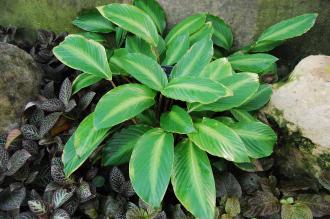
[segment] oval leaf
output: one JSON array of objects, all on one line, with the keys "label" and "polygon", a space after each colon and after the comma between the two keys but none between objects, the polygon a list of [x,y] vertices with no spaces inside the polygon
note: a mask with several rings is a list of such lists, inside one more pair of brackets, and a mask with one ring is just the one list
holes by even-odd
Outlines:
[{"label": "oval leaf", "polygon": [[[67,142],[64,148],[62,159],[64,166],[64,171],[66,176],[70,176],[74,171],[80,167],[83,163],[93,152],[109,133],[109,128],[105,129],[96,130],[93,124],[94,116],[94,112],[88,116],[80,123],[79,127],[84,127],[78,130],[83,130],[82,134],[77,130],[70,138]],[[79,157],[76,151],[76,148],[79,148],[80,152],[80,156]],[[89,130],[88,134],[86,136],[86,130]],[[74,145],[77,144],[82,144],[80,145]]]},{"label": "oval leaf", "polygon": [[161,92],[165,96],[170,98],[188,102],[211,103],[216,101],[221,98],[232,95],[231,90],[224,86],[220,83],[206,78],[179,77],[178,77],[171,80],[167,85]]},{"label": "oval leaf", "polygon": [[219,59],[218,59],[209,63],[203,70],[200,74],[199,76],[202,77],[208,78],[215,81],[220,81],[225,78],[230,76],[233,75],[234,71],[233,71],[232,67],[227,58],[221,58]]},{"label": "oval leaf", "polygon": [[172,111],[164,113],[161,115],[160,122],[160,127],[166,131],[175,133],[186,134],[191,133],[195,131],[193,124],[192,118],[190,116],[185,110],[178,106],[174,105],[171,110]]},{"label": "oval leaf", "polygon": [[178,62],[184,54],[188,51],[189,47],[189,35],[186,33],[182,33],[184,34],[179,35],[176,37],[174,39],[168,46],[166,51],[166,55],[165,59],[162,64],[165,65],[172,65]]},{"label": "oval leaf", "polygon": [[208,110],[218,112],[228,110],[233,108],[238,107],[246,102],[257,90],[259,86],[259,82],[258,75],[253,73],[238,73],[231,76],[221,80],[221,83],[233,91],[233,95],[231,96],[220,99],[216,102],[210,104],[204,105],[200,103],[194,103],[188,104],[188,108],[190,112],[193,111],[203,111]]},{"label": "oval leaf", "polygon": [[122,56],[120,60],[122,68],[137,80],[152,89],[159,91],[165,87],[168,82],[167,77],[165,73],[161,67],[156,61],[149,57],[145,55],[138,53],[129,53],[128,55]]},{"label": "oval leaf", "polygon": [[146,132],[150,129],[150,127],[145,125],[132,125],[128,127],[123,129],[119,132],[115,133],[111,138],[106,144],[103,151],[103,165],[107,166],[110,165],[119,165],[121,164],[128,163],[132,152],[135,145],[138,139]]},{"label": "oval leaf", "polygon": [[53,53],[61,62],[70,67],[78,70],[111,80],[112,76],[107,60],[106,53],[104,47],[100,44],[92,40],[89,40],[81,36],[77,35],[70,35],[65,38],[65,40],[53,49]]},{"label": "oval leaf", "polygon": [[303,34],[313,27],[314,24],[317,17],[317,13],[309,13],[285,20],[278,23],[266,29],[258,39],[257,44],[260,42],[265,41],[279,41],[284,40],[302,35]]},{"label": "oval leaf", "polygon": [[198,41],[206,37],[211,38],[212,38],[213,30],[213,28],[211,22],[206,22],[201,29],[200,29],[196,32],[191,35],[189,39],[190,40],[190,44],[193,44]]},{"label": "oval leaf", "polygon": [[233,35],[230,26],[225,23],[222,19],[216,16],[212,15],[207,15],[207,21],[209,21],[212,23],[213,29],[213,37],[212,37],[214,44],[227,50],[228,50],[232,47],[233,41]]},{"label": "oval leaf", "polygon": [[80,73],[75,79],[72,84],[72,94],[74,94],[81,90],[82,89],[89,86],[94,84],[102,80],[102,77],[96,76],[92,74],[86,73]]},{"label": "oval leaf", "polygon": [[159,207],[164,196],[169,183],[173,164],[174,154],[174,142],[173,135],[169,133],[165,133],[161,128],[154,128],[145,133],[138,141],[134,149],[130,160],[129,169],[130,178],[134,189],[141,199],[155,208]]},{"label": "oval leaf", "polygon": [[198,41],[194,44],[192,46],[188,51],[178,62],[173,69],[171,73],[171,78],[186,76],[198,76],[203,69],[210,61],[213,55],[213,44],[210,38],[206,37],[205,38],[199,41]]},{"label": "oval leaf", "polygon": [[151,45],[147,43],[147,42],[136,36],[128,36],[126,39],[125,49],[126,47],[129,53],[140,53],[150,57],[151,58],[155,60],[157,60],[157,56]]},{"label": "oval leaf", "polygon": [[260,85],[258,90],[247,102],[240,106],[238,107],[241,109],[248,111],[252,111],[257,110],[264,106],[269,101],[272,94],[272,88],[271,86],[266,84],[261,84],[263,85]]},{"label": "oval leaf", "polygon": [[158,43],[158,36],[157,29],[152,19],[145,12],[138,8],[132,5],[115,3],[102,6],[97,8],[103,16],[120,27],[140,37],[149,43],[156,47]]},{"label": "oval leaf", "polygon": [[200,148],[215,156],[222,157],[229,161],[233,161],[239,163],[245,162],[249,162],[250,160],[247,155],[247,150],[243,142],[240,138],[231,128],[224,124],[216,120],[205,118],[200,122],[195,124],[196,131],[198,132],[194,133],[188,134],[189,138]]},{"label": "oval leaf", "polygon": [[155,0],[134,0],[133,3],[135,6],[141,9],[149,15],[152,19],[156,25],[159,32],[162,33],[164,30],[166,26],[166,20],[165,13],[160,4]]},{"label": "oval leaf", "polygon": [[99,101],[95,109],[95,114],[94,123],[96,128],[100,129],[113,126],[130,119],[134,117],[145,110],[151,106],[155,104],[154,98],[157,93],[142,84],[135,84],[134,83],[130,84],[122,85],[111,90],[102,97]]},{"label": "oval leaf", "polygon": [[240,71],[252,72],[257,73],[261,73],[268,69],[268,68],[278,60],[277,58],[271,55],[262,53],[258,53],[260,54],[236,54],[228,57],[228,59],[234,69]]},{"label": "oval leaf", "polygon": [[114,26],[110,21],[106,19],[96,10],[92,10],[90,11],[84,12],[74,19],[72,23],[76,26],[84,30],[92,32],[105,33],[109,33],[113,31],[114,31]]},{"label": "oval leaf", "polygon": [[171,30],[167,35],[165,39],[166,44],[169,45],[177,36],[182,34],[184,33],[188,33],[189,35],[197,31],[204,25],[206,18],[206,14],[196,14],[186,18],[174,26]]},{"label": "oval leaf", "polygon": [[214,179],[210,163],[206,153],[201,150],[190,141],[185,139],[175,147],[175,154],[173,172],[171,181],[173,186],[174,192],[176,196],[186,209],[190,211],[196,218],[213,218],[215,213],[215,207],[216,195]]},{"label": "oval leaf", "polygon": [[312,211],[311,210],[307,205],[299,203],[293,205],[287,204],[283,204],[281,210],[281,218],[284,219],[312,219],[313,217]]},{"label": "oval leaf", "polygon": [[273,147],[276,142],[277,137],[274,131],[267,125],[263,123],[256,121],[250,121],[248,122],[240,122],[230,126],[238,135],[241,139],[245,145],[247,150],[248,155],[253,158],[260,158],[268,156],[273,152]]}]

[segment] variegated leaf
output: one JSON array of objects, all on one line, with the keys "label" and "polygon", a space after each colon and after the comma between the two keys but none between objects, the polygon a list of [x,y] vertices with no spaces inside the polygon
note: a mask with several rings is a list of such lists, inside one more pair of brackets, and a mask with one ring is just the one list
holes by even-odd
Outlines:
[{"label": "variegated leaf", "polygon": [[166,56],[163,62],[161,63],[164,65],[172,65],[178,62],[187,51],[188,51],[189,47],[189,35],[186,33],[182,33],[181,35],[177,35],[167,47],[166,52]]},{"label": "variegated leaf", "polygon": [[227,58],[222,58],[218,59],[209,63],[202,71],[199,76],[202,77],[209,78],[209,79],[221,82],[221,80],[227,77],[232,76],[234,72],[231,65],[228,60]]},{"label": "variegated leaf", "polygon": [[55,209],[59,208],[62,205],[67,201],[73,196],[73,191],[69,191],[66,189],[58,189],[53,193],[52,200],[52,204]]}]

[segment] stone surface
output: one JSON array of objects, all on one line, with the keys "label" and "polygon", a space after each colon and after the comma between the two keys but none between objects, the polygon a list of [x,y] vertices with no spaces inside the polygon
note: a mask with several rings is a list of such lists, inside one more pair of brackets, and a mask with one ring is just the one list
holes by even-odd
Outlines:
[{"label": "stone surface", "polygon": [[314,55],[321,54],[330,55],[330,23],[327,21],[330,13],[330,1],[324,0],[233,0],[211,0],[207,1],[193,0],[159,0],[166,11],[169,26],[173,26],[177,22],[190,15],[199,12],[208,12],[221,17],[231,26],[234,33],[236,48],[240,48],[248,44],[259,36],[261,32],[271,25],[288,18],[306,13],[315,12],[319,14],[316,24],[308,33],[301,37],[290,40],[274,51],[274,54],[279,57],[283,64],[290,63],[289,69],[293,68],[301,59],[309,55]]},{"label": "stone surface", "polygon": [[281,129],[283,137],[282,141],[277,150],[278,160],[278,164],[286,175],[291,176],[308,175],[318,177],[322,172],[330,169],[330,74],[330,56],[317,55],[315,56],[310,56],[302,60],[295,68],[287,82],[275,85],[273,95],[268,105],[262,110],[269,116],[275,120]]},{"label": "stone surface", "polygon": [[77,15],[81,10],[93,8],[101,5],[108,4],[112,2],[123,2],[119,0],[0,0],[0,15],[0,25],[11,25],[33,29],[42,29],[51,30],[57,32],[57,33],[66,31],[69,32],[77,32],[78,30],[71,23],[72,21]]},{"label": "stone surface", "polygon": [[26,103],[36,98],[39,90],[39,86],[43,72],[28,53],[13,45],[4,43],[0,43],[0,135],[18,126],[20,122],[21,115]]}]

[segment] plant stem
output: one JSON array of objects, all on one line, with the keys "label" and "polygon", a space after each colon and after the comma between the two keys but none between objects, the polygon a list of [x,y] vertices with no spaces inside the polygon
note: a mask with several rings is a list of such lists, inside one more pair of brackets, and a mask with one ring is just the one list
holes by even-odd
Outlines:
[{"label": "plant stem", "polygon": [[114,84],[113,80],[109,80],[111,84],[113,87],[113,88],[117,87],[115,83]]}]

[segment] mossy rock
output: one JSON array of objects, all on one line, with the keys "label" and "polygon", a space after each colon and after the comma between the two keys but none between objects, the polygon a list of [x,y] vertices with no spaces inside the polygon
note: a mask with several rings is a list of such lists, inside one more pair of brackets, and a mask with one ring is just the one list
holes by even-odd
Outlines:
[{"label": "mossy rock", "polygon": [[330,56],[316,55],[318,56],[310,56],[302,60],[295,68],[288,81],[284,83],[274,85],[273,95],[269,103],[262,111],[277,123],[280,129],[280,141],[275,153],[277,156],[277,164],[280,172],[290,178],[298,178],[304,176],[308,176],[319,180],[322,175],[322,184],[330,183],[324,181],[330,177],[324,174],[330,174],[330,91],[329,83],[330,81]]},{"label": "mossy rock", "polygon": [[72,21],[81,10],[93,8],[97,6],[108,4],[114,2],[124,2],[120,0],[0,0],[0,25],[10,26],[10,25],[32,29],[44,29],[53,31],[57,33],[66,31],[70,33],[80,31],[72,25]]}]

